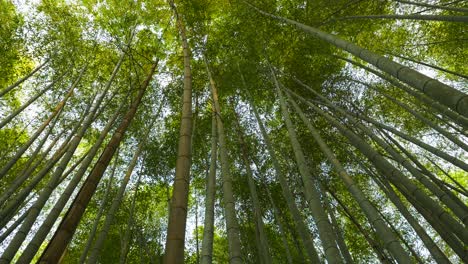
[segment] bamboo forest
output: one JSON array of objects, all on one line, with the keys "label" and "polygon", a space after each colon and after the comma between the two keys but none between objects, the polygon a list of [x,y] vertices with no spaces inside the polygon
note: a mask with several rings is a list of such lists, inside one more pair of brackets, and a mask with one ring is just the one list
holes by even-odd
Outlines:
[{"label": "bamboo forest", "polygon": [[0,263],[152,263],[156,264],[269,263],[468,263],[468,0],[39,0],[0,0]]}]

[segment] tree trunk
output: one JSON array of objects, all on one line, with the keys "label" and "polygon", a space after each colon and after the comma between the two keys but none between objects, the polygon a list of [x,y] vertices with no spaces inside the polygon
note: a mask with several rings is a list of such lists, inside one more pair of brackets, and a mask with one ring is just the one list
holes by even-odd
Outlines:
[{"label": "tree trunk", "polygon": [[170,205],[168,225],[165,250],[164,263],[169,264],[180,264],[184,262],[185,237],[189,186],[190,179],[191,155],[192,113],[192,82],[190,60],[190,52],[185,30],[185,28],[174,4],[173,0],[169,0],[170,4],[176,17],[176,21],[178,26],[183,49],[184,65],[184,87],[182,99],[183,103],[182,108],[182,116],[179,134],[179,139],[173,188],[173,193]]},{"label": "tree trunk", "polygon": [[260,203],[252,171],[250,165],[248,148],[244,139],[244,134],[241,128],[237,114],[235,113],[237,129],[238,133],[238,139],[240,144],[242,159],[246,170],[246,174],[248,182],[250,197],[252,199],[254,218],[256,230],[256,242],[258,249],[260,257],[260,263],[268,264],[272,263],[272,259],[269,250],[269,246],[266,234],[262,217],[262,212]]},{"label": "tree trunk", "polygon": [[49,61],[49,59],[46,59],[44,62],[37,67],[31,72],[22,78],[17,81],[13,84],[0,91],[0,97],[1,97],[13,89],[17,87],[22,83],[28,79],[38,71],[46,65]]},{"label": "tree trunk", "polygon": [[334,35],[326,33],[317,29],[286,18],[270,14],[259,9],[245,2],[260,13],[264,15],[294,26],[312,35],[330,43],[350,53],[375,66],[385,72],[391,75],[424,93],[435,100],[449,107],[464,116],[468,118],[468,96],[464,93],[418,72],[384,57],[367,50],[347,41],[341,39]]},{"label": "tree trunk", "polygon": [[75,81],[70,87],[68,92],[63,100],[59,102],[52,113],[41,125],[24,145],[20,147],[13,157],[0,171],[0,179],[6,175],[7,173],[13,166],[21,157],[24,153],[34,142],[56,116],[58,119],[58,115],[61,111],[65,105],[67,101],[73,94],[74,89],[78,84],[82,77],[87,67],[84,67]]},{"label": "tree trunk", "polygon": [[147,79],[141,85],[137,95],[129,109],[95,165],[89,175],[62,221],[47,247],[40,258],[39,263],[55,263],[59,260],[72,237],[85,210],[95,191],[100,180],[122,139],[127,129],[135,115],[142,98],[157,67],[157,61],[153,64]]},{"label": "tree trunk", "polygon": [[[446,106],[441,104],[437,101],[427,96],[426,94],[414,91],[412,88],[408,87],[392,77],[383,74],[362,64],[357,62],[340,56],[335,57],[353,64],[377,76],[398,88],[401,89],[432,108],[449,117],[457,123],[463,127],[468,129],[468,118],[465,117],[454,111],[453,111]],[[300,81],[294,78],[295,81],[300,83]]]},{"label": "tree trunk", "polygon": [[202,244],[201,261],[202,264],[211,264],[212,262],[213,241],[214,223],[214,208],[215,204],[216,182],[216,170],[217,148],[217,137],[216,132],[217,128],[216,123],[216,113],[213,108],[212,114],[211,151],[210,164],[209,168],[209,172],[206,183],[205,213],[204,222],[204,228]]},{"label": "tree trunk", "polygon": [[341,263],[343,262],[338,248],[335,242],[336,240],[332,225],[329,221],[327,215],[321,202],[320,195],[316,186],[318,180],[316,176],[314,178],[307,165],[306,159],[304,155],[292,123],[290,119],[289,113],[277,79],[271,65],[270,67],[271,75],[273,79],[279,99],[282,115],[287,128],[290,141],[292,146],[299,171],[302,177],[302,181],[304,185],[304,191],[310,210],[318,229],[320,239],[326,258],[329,263]]},{"label": "tree trunk", "polygon": [[55,86],[54,85],[60,81],[64,76],[67,72],[66,72],[61,75],[56,78],[57,79],[52,80],[52,82],[39,92],[31,98],[25,103],[16,110],[14,111],[3,120],[0,123],[0,129],[1,129],[20,113],[34,102],[45,93]]},{"label": "tree trunk", "polygon": [[419,201],[424,209],[429,211],[431,216],[433,215],[437,217],[437,221],[440,221],[452,231],[455,235],[459,237],[461,241],[468,241],[468,231],[437,203],[428,196],[423,190],[419,188],[409,179],[402,173],[386,160],[368,144],[346,128],[333,118],[324,112],[319,108],[308,102],[301,97],[291,92],[294,95],[299,99],[304,101],[308,105],[315,111],[324,117],[340,131],[344,136],[372,162],[373,162],[377,169],[397,186],[402,193],[412,201]]},{"label": "tree trunk", "polygon": [[229,262],[232,264],[241,263],[243,262],[241,250],[240,237],[240,233],[237,216],[236,217],[235,201],[232,184],[232,177],[230,171],[230,165],[228,157],[227,148],[225,137],[223,122],[221,118],[221,112],[218,97],[217,88],[213,79],[207,62],[205,57],[205,64],[206,66],[211,89],[213,102],[215,110],[217,128],[221,161],[221,166],[222,184],[225,216],[227,235],[229,250]]},{"label": "tree trunk", "polygon": [[318,132],[307,119],[304,114],[295,102],[289,97],[291,103],[294,107],[302,120],[309,130],[318,144],[320,148],[327,158],[332,164],[337,173],[341,178],[343,182],[352,196],[356,200],[371,224],[375,228],[380,239],[385,243],[385,247],[388,249],[398,262],[405,263],[411,262],[408,254],[404,250],[393,233],[385,223],[383,219],[379,215],[378,211],[370,202],[341,164],[319,134]]},{"label": "tree trunk", "polygon": [[106,207],[108,198],[109,198],[115,173],[117,166],[119,154],[119,149],[117,151],[114,158],[114,162],[107,185],[105,191],[104,196],[102,200],[95,218],[94,219],[93,225],[89,234],[84,248],[80,256],[78,263],[82,264],[85,263],[88,253],[91,247],[95,237],[98,226],[103,214]]},{"label": "tree trunk", "polygon": [[150,126],[143,140],[139,145],[133,156],[133,157],[128,166],[126,173],[124,177],[120,182],[120,186],[118,191],[112,202],[111,206],[107,213],[105,220],[97,238],[92,249],[89,257],[87,263],[92,264],[97,263],[99,255],[102,249],[104,243],[113,221],[116,213],[122,201],[128,183],[142,151],[149,132],[151,127]]},{"label": "tree trunk", "polygon": [[[287,182],[282,172],[276,156],[276,154],[273,148],[264,126],[256,109],[255,105],[251,102],[251,106],[256,119],[259,126],[262,137],[266,146],[275,170],[277,179],[279,181],[282,191],[284,197],[288,206],[290,212],[292,216],[297,232],[301,238],[311,263],[321,263],[316,250],[314,246],[313,240],[310,232],[304,222],[295,201]],[[252,98],[249,94],[248,98]]]}]

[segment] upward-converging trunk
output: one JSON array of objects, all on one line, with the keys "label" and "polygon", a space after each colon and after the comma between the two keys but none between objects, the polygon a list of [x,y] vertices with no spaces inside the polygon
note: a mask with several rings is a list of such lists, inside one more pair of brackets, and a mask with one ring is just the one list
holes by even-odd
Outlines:
[{"label": "upward-converging trunk", "polygon": [[271,14],[263,11],[249,4],[253,8],[263,15],[267,16],[294,26],[314,36],[330,43],[350,53],[375,66],[381,70],[391,75],[413,87],[423,92],[433,99],[449,107],[464,116],[468,118],[468,96],[464,93],[416,71],[370,51],[361,47],[315,28],[302,24],[293,20]]},{"label": "upward-converging trunk", "polygon": [[204,264],[212,264],[213,247],[214,225],[214,208],[215,204],[216,182],[216,171],[217,149],[217,138],[216,113],[214,109],[212,111],[212,123],[211,144],[210,161],[208,177],[206,183],[205,213],[204,224],[203,238],[202,242],[201,263]]},{"label": "upward-converging trunk", "polygon": [[113,135],[96,164],[90,173],[68,211],[64,217],[57,230],[45,250],[40,259],[39,263],[57,263],[64,252],[73,235],[84,212],[96,189],[98,184],[104,173],[117,148],[122,140],[125,133],[135,115],[139,105],[155,71],[157,66],[157,60],[152,66],[149,74],[146,79],[141,85],[139,91],[116,131]]},{"label": "upward-converging trunk", "polygon": [[228,156],[223,122],[221,118],[221,112],[218,97],[218,93],[217,88],[211,74],[206,58],[205,63],[206,66],[211,88],[213,103],[216,115],[216,120],[219,143],[220,151],[223,198],[225,213],[226,226],[229,249],[229,262],[232,264],[243,262],[241,253],[240,232],[237,220],[235,205],[235,200],[233,192],[232,181]]},{"label": "upward-converging trunk", "polygon": [[321,202],[320,195],[316,186],[318,180],[315,176],[315,183],[311,172],[307,165],[306,159],[301,147],[288,112],[287,106],[279,86],[280,85],[271,66],[270,65],[270,70],[279,99],[283,118],[287,128],[290,140],[294,153],[299,171],[302,177],[302,181],[304,185],[304,191],[310,210],[318,229],[320,238],[325,254],[326,258],[329,263],[342,263],[339,250],[335,242],[336,240],[332,225],[329,221],[327,215]]},{"label": "upward-converging trunk", "polygon": [[7,174],[8,170],[10,170],[13,166],[21,157],[25,152],[34,142],[54,118],[57,117],[60,112],[65,105],[69,98],[73,95],[73,91],[80,81],[87,67],[84,67],[77,78],[73,83],[70,88],[63,100],[59,102],[52,113],[41,125],[25,144],[21,147],[4,167],[0,171],[0,179]]},{"label": "upward-converging trunk", "polygon": [[261,120],[256,108],[254,104],[251,104],[253,112],[260,129],[261,134],[266,146],[273,164],[277,179],[279,182],[281,187],[282,193],[286,201],[289,210],[293,219],[297,232],[300,236],[309,258],[309,263],[321,263],[316,250],[314,244],[310,231],[305,224],[295,202],[295,200],[292,194],[285,177],[280,167],[277,157],[262,121]]},{"label": "upward-converging trunk", "polygon": [[240,144],[242,160],[243,160],[247,178],[251,200],[252,200],[254,216],[256,231],[256,242],[260,257],[261,263],[267,264],[272,263],[272,260],[269,251],[269,247],[267,238],[262,217],[262,212],[257,190],[252,171],[250,166],[249,155],[248,149],[244,138],[243,132],[239,123],[239,120],[236,113],[236,120],[238,131],[238,135]]},{"label": "upward-converging trunk", "polygon": [[182,114],[179,134],[179,138],[172,198],[170,203],[169,218],[166,241],[166,246],[165,250],[164,263],[169,264],[178,264],[184,262],[184,252],[188,197],[190,177],[191,157],[192,114],[192,84],[190,60],[190,52],[185,30],[182,19],[177,12],[173,0],[170,0],[170,4],[175,14],[183,49],[184,65],[184,85],[182,99]]},{"label": "upward-converging trunk", "polygon": [[371,224],[374,226],[377,231],[377,235],[384,241],[385,245],[394,257],[401,263],[410,262],[410,259],[399,243],[397,239],[392,232],[384,222],[375,208],[355,183],[354,181],[337,159],[331,150],[326,144],[318,132],[307,119],[301,110],[295,102],[291,99],[291,103],[313,136],[313,137],[318,144],[320,148],[327,158],[332,164],[337,173],[341,178],[348,190],[358,203]]},{"label": "upward-converging trunk", "polygon": [[0,91],[0,97],[1,97],[13,89],[17,87],[22,83],[28,79],[38,71],[46,65],[49,61],[49,59],[46,59],[45,61],[33,70],[28,74],[22,78],[17,81],[13,84]]}]

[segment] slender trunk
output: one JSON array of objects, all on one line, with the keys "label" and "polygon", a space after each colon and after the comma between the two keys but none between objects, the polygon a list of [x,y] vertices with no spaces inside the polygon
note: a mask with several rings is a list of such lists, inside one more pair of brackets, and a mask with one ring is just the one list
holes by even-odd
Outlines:
[{"label": "slender trunk", "polygon": [[333,209],[330,205],[328,200],[328,198],[326,202],[327,206],[327,209],[329,212],[332,224],[333,224],[337,239],[337,243],[340,249],[340,251],[344,258],[346,262],[351,264],[354,263],[353,259],[345,242],[345,240],[343,236],[343,233],[339,226],[338,222],[335,216],[335,213]]},{"label": "slender trunk", "polygon": [[104,243],[113,221],[116,213],[123,199],[126,188],[134,169],[138,162],[138,160],[145,144],[146,139],[150,130],[150,126],[143,140],[139,145],[133,156],[133,157],[128,166],[126,173],[124,177],[121,181],[119,189],[116,195],[113,200],[110,208],[107,213],[105,220],[97,238],[92,249],[89,257],[87,263],[93,264],[97,263],[99,255],[102,249]]},{"label": "slender trunk", "polygon": [[9,199],[4,207],[0,212],[0,219],[2,219],[16,210],[25,199],[36,186],[51,170],[56,163],[63,157],[68,149],[70,141],[74,135],[79,129],[84,118],[88,115],[91,104],[89,104],[83,115],[80,120],[75,124],[74,128],[70,134],[59,147],[45,165],[36,175],[36,176],[29,181],[27,186],[21,189],[18,194],[14,196]]},{"label": "slender trunk", "polygon": [[206,183],[205,211],[204,224],[204,228],[202,244],[201,261],[202,264],[211,264],[212,262],[213,243],[214,221],[214,207],[215,203],[216,183],[216,166],[217,152],[216,117],[216,113],[213,108],[212,116],[211,153],[209,171]]},{"label": "slender trunk", "polygon": [[402,0],[394,0],[401,3],[408,4],[416,6],[432,8],[444,10],[460,12],[468,13],[468,8],[454,7],[448,7],[439,5],[435,5],[419,2],[408,1]]},{"label": "slender trunk", "polygon": [[[466,225],[468,222],[468,211],[459,205],[449,196],[448,196],[442,191],[432,182],[426,178],[423,174],[409,163],[407,159],[406,159],[392,148],[380,138],[375,135],[371,130],[359,123],[357,119],[354,118],[345,111],[309,87],[307,86],[309,91],[310,91],[327,103],[341,114],[349,119],[351,128],[355,126],[370,137],[387,152],[399,163],[405,168],[421,183],[436,196],[441,201],[450,208],[455,215]],[[402,182],[406,189],[411,190],[418,190],[421,195],[429,204],[433,205],[436,210],[445,210],[434,201],[419,188],[409,179],[402,174],[400,174],[406,181]],[[447,221],[446,224],[450,224],[456,234],[459,235],[462,240],[468,241],[468,230],[461,227],[451,215],[447,214],[442,221]],[[461,233],[455,230],[460,228]],[[319,109],[311,104],[310,104],[315,109]],[[343,129],[348,133],[350,132],[344,128]]]},{"label": "slender trunk", "polygon": [[468,23],[468,17],[466,16],[444,15],[426,15],[414,14],[410,14],[408,15],[378,15],[356,16],[350,16],[337,18],[337,20],[343,20],[366,19],[395,19],[416,20],[440,21],[453,22],[457,22]]},{"label": "slender trunk", "polygon": [[205,57],[205,64],[206,66],[211,89],[213,102],[215,110],[217,128],[220,151],[222,184],[225,216],[227,235],[229,250],[229,262],[232,264],[243,262],[241,250],[240,237],[240,233],[237,216],[236,217],[235,201],[232,184],[232,177],[230,171],[230,166],[228,156],[223,122],[221,118],[221,112],[218,97],[217,88],[213,79],[207,62]]},{"label": "slender trunk", "polygon": [[81,264],[85,262],[89,251],[91,247],[95,237],[98,226],[103,214],[107,204],[107,201],[110,195],[115,174],[118,162],[119,150],[117,151],[114,158],[114,162],[106,188],[105,192],[97,213],[94,220],[93,225],[87,239],[87,241],[78,261]]},{"label": "slender trunk", "polygon": [[68,92],[63,100],[59,102],[52,113],[41,125],[25,144],[18,149],[14,156],[10,160],[0,171],[0,179],[6,175],[7,173],[13,166],[21,157],[24,153],[39,136],[55,117],[59,114],[65,105],[67,101],[73,94],[74,89],[77,85],[81,79],[87,67],[84,67],[75,81],[70,87]]},{"label": "slender trunk", "polygon": [[269,190],[269,188],[265,183],[264,186],[269,200],[272,207],[275,221],[277,223],[283,246],[285,251],[288,264],[292,264],[293,262],[287,239],[286,233],[281,222],[281,218],[280,216],[281,214],[278,209],[273,199]]},{"label": "slender trunk", "polygon": [[0,91],[0,97],[1,97],[13,89],[17,87],[22,83],[28,79],[38,71],[46,65],[49,61],[49,59],[46,59],[45,61],[28,74],[22,78],[17,81],[13,84]]},{"label": "slender trunk", "polygon": [[[276,176],[279,181],[281,187],[282,193],[285,199],[294,222],[297,232],[301,238],[309,258],[309,261],[313,263],[321,263],[314,245],[312,237],[310,232],[306,226],[295,203],[293,196],[290,190],[286,180],[282,172],[276,156],[276,153],[273,148],[265,128],[261,120],[257,110],[254,104],[250,103],[255,117],[259,126],[262,137],[266,145],[272,161],[276,174]],[[252,98],[246,86],[246,84],[242,74],[239,70],[243,84],[247,93],[247,98]]]},{"label": "slender trunk", "polygon": [[331,150],[326,144],[318,132],[307,119],[297,104],[289,97],[291,103],[308,129],[311,133],[318,144],[320,148],[327,158],[332,164],[337,173],[340,177],[350,193],[358,203],[371,224],[376,229],[376,233],[385,244],[385,247],[388,249],[398,262],[405,263],[409,263],[410,259],[408,255],[401,246],[397,238],[385,223],[383,219],[379,215],[378,211],[370,202],[363,192],[359,188],[354,181],[341,164]]},{"label": "slender trunk", "polygon": [[[30,209],[26,218],[18,232],[5,250],[3,254],[0,258],[0,264],[9,263],[13,258],[39,215],[50,196],[57,185],[70,160],[71,160],[83,136],[92,123],[92,118],[100,103],[104,95],[98,97],[91,110],[88,114],[79,130],[70,142],[64,155],[54,172],[51,176],[46,186],[42,188],[38,198]],[[34,255],[33,253],[31,259]]]},{"label": "slender trunk", "polygon": [[468,231],[437,203],[428,196],[423,190],[418,187],[400,171],[391,164],[363,140],[340,124],[337,120],[321,110],[321,109],[310,103],[301,97],[291,92],[291,93],[311,107],[316,112],[327,119],[332,124],[357,148],[371,161],[373,162],[377,169],[395,184],[403,193],[406,197],[413,198],[412,201],[417,201],[421,203],[425,209],[429,211],[431,215],[435,216],[437,220],[442,222],[446,226],[463,241],[468,241]]},{"label": "slender trunk", "polygon": [[[424,175],[428,176],[428,178],[436,185],[434,186],[439,188],[440,192],[443,192],[448,196],[456,203],[457,203],[460,208],[467,212],[468,212],[468,207],[455,195],[449,190],[448,190],[443,181],[438,178],[434,175],[425,167],[420,163],[414,155],[413,155],[400,144],[393,138],[389,135],[383,131],[380,132],[390,141],[403,153],[415,164]],[[386,143],[390,145],[389,141]]]},{"label": "slender trunk", "polygon": [[178,13],[173,0],[169,0],[172,9],[175,14],[183,49],[184,65],[184,85],[182,99],[182,112],[181,123],[179,133],[179,138],[174,181],[173,186],[173,195],[170,204],[169,216],[167,233],[165,250],[164,263],[169,264],[180,264],[184,262],[184,257],[186,225],[188,198],[190,177],[191,159],[191,154],[192,114],[192,82],[190,60],[190,52],[185,30],[182,20]]},{"label": "slender trunk", "polygon": [[[422,102],[443,114],[450,118],[457,123],[463,127],[468,129],[468,118],[465,117],[454,111],[450,109],[446,106],[431,98],[425,94],[415,91],[411,88],[403,84],[396,79],[387,75],[381,73],[373,69],[355,61],[339,56],[335,56],[342,60],[346,61],[363,69],[377,76],[391,84],[396,87],[406,92]],[[296,78],[295,81],[299,81]]]},{"label": "slender trunk", "polygon": [[331,190],[328,190],[332,197],[336,200],[343,210],[345,214],[345,215],[354,225],[364,237],[378,257],[381,262],[384,263],[393,263],[385,253],[383,249],[380,245],[376,240],[369,236],[369,232],[364,229],[359,222],[353,215],[350,209],[337,197],[335,193],[331,192]]},{"label": "slender trunk", "polygon": [[384,185],[379,179],[373,179],[379,185],[380,189],[384,191],[386,195],[395,206],[398,210],[405,218],[415,231],[430,253],[436,262],[437,263],[442,263],[447,264],[451,262],[448,259],[440,249],[434,242],[430,236],[428,235],[424,229],[419,223],[411,214],[395,192],[388,185]]},{"label": "slender trunk", "polygon": [[282,115],[287,128],[290,141],[292,146],[299,171],[302,177],[302,181],[304,185],[304,191],[310,210],[318,229],[319,235],[326,258],[329,263],[341,263],[343,262],[338,248],[335,242],[336,240],[332,225],[329,221],[327,215],[321,202],[320,195],[316,186],[317,177],[312,175],[307,165],[306,159],[301,147],[295,131],[294,130],[284,98],[280,89],[280,85],[271,66],[270,67],[271,75],[273,79],[279,99]]},{"label": "slender trunk", "polygon": [[39,143],[34,152],[30,157],[24,166],[23,171],[19,172],[13,181],[9,184],[8,189],[4,190],[0,197],[0,206],[2,206],[18,189],[29,177],[34,170],[38,167],[47,156],[50,151],[56,144],[61,137],[65,133],[65,129],[53,140],[41,155],[37,157],[40,151],[45,143],[49,137],[52,131],[55,126],[56,122],[54,122],[49,129],[43,139]]},{"label": "slender trunk", "polygon": [[29,106],[45,93],[53,88],[55,84],[59,82],[64,76],[67,72],[66,72],[61,75],[56,78],[57,79],[52,80],[52,82],[39,92],[31,98],[25,103],[16,110],[14,111],[3,120],[0,123],[0,129],[2,128],[25,109]]},{"label": "slender trunk", "polygon": [[468,96],[464,93],[454,88],[449,86],[409,68],[393,61],[385,57],[381,56],[347,41],[341,39],[334,35],[326,33],[317,29],[286,18],[270,14],[259,9],[245,2],[261,14],[267,16],[294,26],[312,35],[330,43],[358,57],[367,62],[372,64],[378,68],[426,94],[435,100],[451,108],[462,115],[468,118]]},{"label": "slender trunk", "polygon": [[[301,238],[311,263],[321,263],[316,250],[314,244],[311,234],[304,222],[295,201],[287,182],[282,172],[274,150],[265,128],[256,109],[255,105],[251,103],[251,106],[256,119],[259,126],[262,137],[266,146],[275,170],[277,179],[279,181],[282,191],[284,197],[288,206],[290,212],[292,216],[297,232]],[[251,97],[249,94],[248,96],[250,99]]]},{"label": "slender trunk", "polygon": [[0,243],[2,243],[17,227],[23,222],[26,217],[28,213],[29,209],[24,212],[23,213],[19,218],[15,220],[15,222],[4,231],[0,236]]},{"label": "slender trunk", "polygon": [[[132,234],[132,230],[134,222],[134,216],[139,187],[141,183],[141,177],[142,173],[141,171],[138,175],[137,183],[135,187],[134,195],[133,196],[130,210],[129,215],[122,244],[121,251],[119,258],[119,263],[121,264],[125,264],[128,253],[130,246]],[[151,256],[149,252],[150,261],[151,260]],[[144,157],[142,163],[143,165],[144,163]]]},{"label": "slender trunk", "polygon": [[378,92],[386,98],[402,108],[426,125],[435,130],[457,145],[461,148],[466,151],[468,151],[468,145],[463,142],[452,134],[447,131],[436,124],[419,113],[411,108],[411,107],[401,102],[389,95],[382,91],[382,89],[369,85],[368,87]]},{"label": "slender trunk", "polygon": [[243,160],[249,187],[250,196],[252,200],[254,217],[256,232],[256,244],[258,245],[258,249],[260,257],[260,263],[268,264],[272,263],[272,259],[269,252],[269,246],[266,234],[262,217],[262,213],[261,206],[257,192],[257,190],[250,165],[248,150],[246,143],[244,139],[244,134],[241,128],[237,114],[235,114],[238,133],[238,138],[240,145],[242,158]]},{"label": "slender trunk", "polygon": [[[447,172],[436,163],[430,158],[426,156],[426,159],[438,169],[445,175],[455,184],[464,192],[465,196],[468,196],[468,190],[456,180]],[[468,172],[468,168],[466,171]]]},{"label": "slender trunk", "polygon": [[153,65],[147,78],[141,85],[136,97],[122,121],[105,148],[99,159],[88,176],[79,192],[48,245],[40,258],[39,263],[54,263],[58,261],[62,255],[76,230],[79,222],[91,198],[95,191],[100,180],[117,148],[122,140],[125,133],[135,115],[142,98],[157,67],[157,60]]},{"label": "slender trunk", "polygon": [[374,125],[379,128],[384,129],[422,148],[443,159],[464,170],[468,172],[468,165],[463,161],[444,152],[437,148],[425,143],[424,142],[402,132],[390,126],[385,125],[363,115],[356,116]]},{"label": "slender trunk", "polygon": [[409,57],[404,56],[392,53],[387,52],[387,54],[409,61],[413,62],[414,63],[429,67],[443,72],[447,73],[463,78],[468,79],[468,75],[463,74],[452,71],[441,67],[420,61],[418,61]]}]

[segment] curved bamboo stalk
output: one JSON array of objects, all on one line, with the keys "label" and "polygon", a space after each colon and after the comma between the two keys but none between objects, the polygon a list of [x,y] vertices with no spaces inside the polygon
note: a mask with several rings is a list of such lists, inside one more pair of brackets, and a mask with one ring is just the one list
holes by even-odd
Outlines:
[{"label": "curved bamboo stalk", "polygon": [[293,20],[271,14],[261,10],[244,1],[248,5],[263,15],[267,16],[294,26],[314,36],[330,43],[360,58],[413,87],[423,92],[433,99],[449,107],[464,116],[468,118],[468,95],[460,91],[416,71],[370,51],[347,41],[341,39],[334,35],[326,33],[317,29],[300,23]]}]

